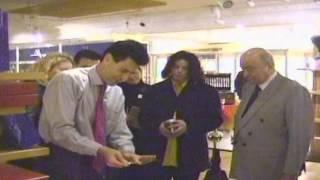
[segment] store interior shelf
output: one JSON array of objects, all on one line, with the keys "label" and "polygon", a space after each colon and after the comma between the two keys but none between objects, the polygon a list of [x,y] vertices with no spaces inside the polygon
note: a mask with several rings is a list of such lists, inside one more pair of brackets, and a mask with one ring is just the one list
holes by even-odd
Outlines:
[{"label": "store interior shelf", "polygon": [[314,124],[314,139],[312,140],[310,148],[307,159],[310,161],[315,162],[320,162],[320,116],[320,70],[318,69],[305,68],[300,70],[308,70],[312,72],[313,74],[313,85],[312,90],[309,90],[309,91],[311,95],[314,106],[315,117]]},{"label": "store interior shelf", "polygon": [[0,75],[0,81],[20,80],[45,80],[47,79],[47,75],[45,73],[39,72],[24,72],[20,73],[6,72],[1,72]]},{"label": "store interior shelf", "polygon": [[25,169],[15,166],[8,164],[0,164],[0,169],[1,179],[4,180],[42,180],[49,179],[49,176],[47,175]]},{"label": "store interior shelf", "polygon": [[18,150],[8,149],[1,149],[0,152],[0,163],[6,162],[8,161],[24,159],[43,156],[48,156],[50,150],[48,149],[50,148],[38,146],[40,147],[37,147],[29,149]]},{"label": "store interior shelf", "polygon": [[320,91],[318,90],[309,90],[310,94],[315,95],[320,95]]},{"label": "store interior shelf", "polygon": [[[0,82],[2,85],[2,92],[1,96],[3,100],[0,109],[0,116],[13,115],[18,114],[22,114],[27,112],[27,107],[36,105],[38,98],[37,88],[33,89],[32,90],[32,86],[25,86],[24,81],[28,82],[32,81],[47,80],[47,76],[45,73],[33,72],[14,73],[12,72],[0,72]],[[8,146],[1,146],[7,143],[3,142],[0,142],[1,147],[0,150],[0,169],[1,179],[11,180],[22,179],[49,179],[48,175],[46,175],[28,170],[15,166],[7,164],[5,163],[17,160],[21,160],[31,158],[35,158],[44,156],[48,156],[50,152],[50,148],[39,146],[27,149],[5,148]],[[3,133],[7,127],[3,126],[4,121],[0,121],[0,139],[3,140]],[[6,91],[13,91],[9,93]],[[18,97],[20,99],[13,99]]]},{"label": "store interior shelf", "polygon": [[320,95],[320,90],[309,90],[310,94],[315,95]]},{"label": "store interior shelf", "polygon": [[2,116],[14,114],[22,114],[26,112],[26,108],[24,107],[11,107],[9,108],[0,108],[0,116]]},{"label": "store interior shelf", "polygon": [[320,71],[320,69],[306,68],[298,68],[297,70],[311,71],[313,72]]}]

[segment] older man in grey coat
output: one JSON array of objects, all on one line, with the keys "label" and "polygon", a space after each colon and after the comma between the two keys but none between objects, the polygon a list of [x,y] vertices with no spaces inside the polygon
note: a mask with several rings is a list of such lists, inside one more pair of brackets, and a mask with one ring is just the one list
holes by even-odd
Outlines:
[{"label": "older man in grey coat", "polygon": [[240,180],[297,180],[305,161],[310,142],[313,136],[313,122],[314,118],[313,107],[309,92],[302,86],[298,83],[280,75],[275,70],[273,57],[269,52],[261,48],[253,48],[245,52],[241,57],[241,67],[244,71],[244,75],[249,82],[242,88],[243,98],[235,118],[234,149],[230,175]]}]

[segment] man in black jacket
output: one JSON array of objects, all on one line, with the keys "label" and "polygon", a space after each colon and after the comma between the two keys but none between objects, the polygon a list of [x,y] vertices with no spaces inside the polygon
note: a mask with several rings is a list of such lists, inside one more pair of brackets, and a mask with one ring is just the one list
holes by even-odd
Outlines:
[{"label": "man in black jacket", "polygon": [[[199,60],[194,54],[184,51],[179,51],[169,57],[168,61],[162,73],[162,75],[165,80],[152,86],[145,96],[144,102],[140,118],[140,124],[147,135],[148,139],[146,140],[144,148],[145,154],[156,154],[160,161],[149,166],[146,172],[144,179],[154,179],[165,180],[173,178],[175,180],[198,180],[199,173],[208,167],[208,150],[206,134],[220,125],[222,121],[220,100],[216,89],[204,83],[203,74]],[[174,123],[167,125],[168,120]]]}]

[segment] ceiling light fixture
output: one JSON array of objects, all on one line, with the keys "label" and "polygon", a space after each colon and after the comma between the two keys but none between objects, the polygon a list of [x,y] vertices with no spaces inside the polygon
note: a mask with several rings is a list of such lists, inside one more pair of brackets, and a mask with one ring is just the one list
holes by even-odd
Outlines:
[{"label": "ceiling light fixture", "polygon": [[39,43],[43,42],[44,39],[42,33],[39,31],[37,31],[33,33],[33,35],[35,38],[35,42]]},{"label": "ceiling light fixture", "polygon": [[214,6],[212,9],[212,12],[217,19],[220,19],[221,17],[221,11],[219,7],[218,6]]},{"label": "ceiling light fixture", "polygon": [[247,3],[249,7],[255,7],[255,2],[252,0],[248,0]]},{"label": "ceiling light fixture", "polygon": [[225,9],[227,9],[233,7],[234,4],[232,0],[219,0],[217,1],[220,6]]},{"label": "ceiling light fixture", "polygon": [[225,21],[224,23],[224,20],[221,19],[221,8],[218,6],[213,6],[212,9],[212,13],[214,14],[215,18],[215,20],[214,20],[216,24],[223,25],[224,25]]}]

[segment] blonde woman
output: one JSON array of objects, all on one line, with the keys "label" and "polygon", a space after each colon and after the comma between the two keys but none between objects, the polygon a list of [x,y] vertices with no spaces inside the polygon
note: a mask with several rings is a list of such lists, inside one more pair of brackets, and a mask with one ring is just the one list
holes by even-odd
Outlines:
[{"label": "blonde woman", "polygon": [[49,81],[58,73],[61,71],[67,70],[72,68],[73,66],[73,61],[72,57],[67,54],[63,54],[55,53],[54,54],[50,54],[42,58],[32,66],[31,71],[34,72],[42,72],[46,74],[48,78],[46,79],[48,80],[39,82],[42,86],[46,86],[48,82]]},{"label": "blonde woman", "polygon": [[51,79],[58,73],[65,70],[72,69],[73,65],[73,61],[72,57],[67,54],[53,53],[54,54],[49,54],[46,56],[42,58],[35,63],[30,70],[32,72],[42,72],[46,74],[47,76],[47,80],[40,80],[38,81],[39,85],[39,105],[34,111],[33,117],[36,123],[36,126],[38,126],[38,122],[41,110],[42,104],[42,97],[45,91],[46,87],[46,86]]}]

